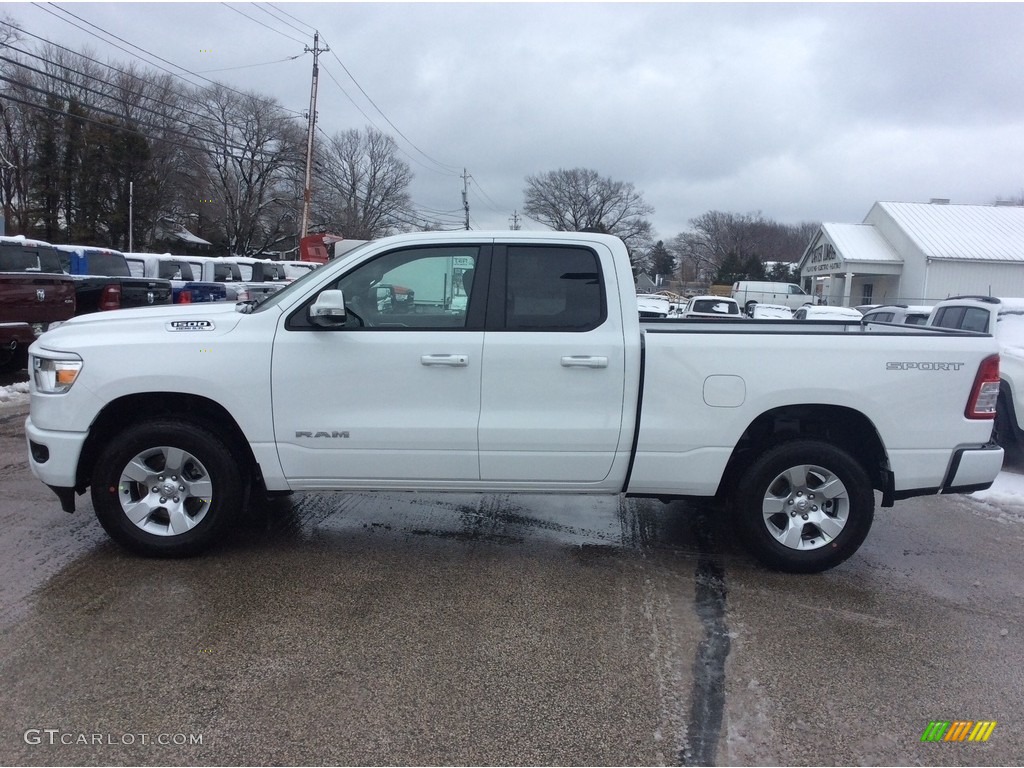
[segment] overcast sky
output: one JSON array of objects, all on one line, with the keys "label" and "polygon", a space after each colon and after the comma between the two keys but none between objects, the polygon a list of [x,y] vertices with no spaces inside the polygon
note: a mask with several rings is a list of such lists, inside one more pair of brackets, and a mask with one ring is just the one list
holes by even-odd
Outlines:
[{"label": "overcast sky", "polygon": [[[755,212],[788,224],[803,221],[860,222],[876,200],[926,202],[934,196],[979,205],[1022,194],[1024,184],[1024,4],[452,3],[203,3],[66,3],[59,6],[151,54],[236,88],[258,90],[301,114],[308,109],[312,56],[302,53],[317,28],[331,51],[322,55],[317,123],[327,134],[372,123],[398,140],[415,175],[410,192],[420,210],[452,211],[444,220],[461,222],[462,168],[471,175],[469,196],[472,228],[507,228],[514,210],[522,214],[525,176],[580,166],[633,185],[656,210],[650,217],[659,240],[687,230],[689,220],[709,210]],[[3,11],[30,32],[105,60],[127,62],[133,56],[69,24],[52,4],[4,3]],[[212,70],[274,61],[280,63],[216,72]],[[524,218],[524,229],[543,228]]]}]

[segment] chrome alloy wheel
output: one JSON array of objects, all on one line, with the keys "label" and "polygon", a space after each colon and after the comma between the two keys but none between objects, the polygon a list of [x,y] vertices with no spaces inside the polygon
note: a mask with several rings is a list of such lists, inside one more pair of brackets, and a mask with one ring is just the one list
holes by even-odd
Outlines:
[{"label": "chrome alloy wheel", "polygon": [[849,494],[843,482],[831,471],[820,466],[804,464],[792,467],[779,474],[769,485],[764,495],[762,510],[764,524],[771,535],[783,546],[797,550],[815,550],[827,545],[837,538],[847,524],[850,510]]},{"label": "chrome alloy wheel", "polygon": [[140,529],[156,536],[174,536],[186,533],[202,521],[212,505],[213,485],[208,471],[196,457],[178,447],[162,446],[148,449],[136,455],[122,470],[118,487],[118,499],[125,516]]}]

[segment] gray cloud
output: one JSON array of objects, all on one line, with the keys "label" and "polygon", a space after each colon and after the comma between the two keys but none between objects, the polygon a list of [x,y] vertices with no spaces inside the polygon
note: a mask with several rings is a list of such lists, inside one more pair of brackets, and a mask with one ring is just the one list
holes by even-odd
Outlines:
[{"label": "gray cloud", "polygon": [[[586,167],[635,185],[656,209],[652,218],[658,237],[669,239],[705,210],[755,211],[782,221],[859,221],[875,200],[923,200],[937,196],[979,204],[1024,188],[1024,6],[1016,4],[565,4],[277,3],[277,7],[320,29],[333,51],[323,57],[318,123],[326,133],[367,125],[366,119],[325,72],[332,74],[380,129],[395,133],[344,73],[339,58],[391,121],[423,152],[448,167],[443,171],[402,140],[416,176],[412,190],[416,203],[442,211],[461,208],[461,168],[472,174],[471,211],[475,226],[505,228],[513,209],[521,209],[525,176],[559,168]],[[195,71],[266,61],[300,53],[303,46],[216,3],[75,4],[67,9],[157,55]],[[212,74],[235,87],[259,90],[301,113],[308,103],[310,59],[306,56],[287,64]],[[78,49],[85,42],[103,56],[124,61],[129,57],[32,6],[10,5],[4,9],[33,32]],[[238,4],[251,17],[310,46],[308,38],[253,5]]]}]

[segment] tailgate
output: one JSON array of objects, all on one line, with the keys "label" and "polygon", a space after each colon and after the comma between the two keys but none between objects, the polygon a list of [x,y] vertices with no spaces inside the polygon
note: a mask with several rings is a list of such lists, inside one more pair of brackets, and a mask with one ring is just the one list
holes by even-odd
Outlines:
[{"label": "tailgate", "polygon": [[188,292],[191,302],[195,303],[200,302],[210,302],[223,301],[227,299],[227,289],[223,283],[198,282],[186,282],[181,289],[184,292]]},{"label": "tailgate", "polygon": [[161,279],[129,278],[120,278],[121,286],[121,308],[129,308],[160,304],[169,304],[173,302],[172,286],[170,281]]},{"label": "tailgate", "polygon": [[66,320],[74,316],[76,308],[74,283],[70,280],[51,274],[4,273],[0,278],[0,322],[47,323]]}]

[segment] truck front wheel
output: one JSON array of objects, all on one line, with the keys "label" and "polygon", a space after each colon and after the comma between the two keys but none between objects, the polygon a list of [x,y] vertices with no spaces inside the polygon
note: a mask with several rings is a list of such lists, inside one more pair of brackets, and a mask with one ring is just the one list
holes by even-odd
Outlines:
[{"label": "truck front wheel", "polygon": [[228,447],[216,436],[198,425],[169,420],[137,424],[113,437],[97,458],[92,479],[92,501],[99,521],[110,536],[128,549],[143,555],[177,557],[197,554],[212,545],[230,520],[241,508],[244,485],[241,472]]},{"label": "truck front wheel", "polygon": [[870,481],[860,464],[844,451],[824,442],[813,440],[794,440],[777,446],[763,453],[742,476],[734,498],[734,510],[739,531],[750,552],[766,566],[789,572],[810,573],[829,569],[849,558],[864,542],[873,520],[874,494]]}]

